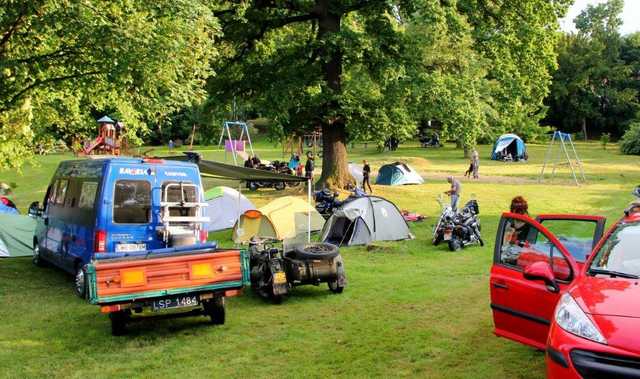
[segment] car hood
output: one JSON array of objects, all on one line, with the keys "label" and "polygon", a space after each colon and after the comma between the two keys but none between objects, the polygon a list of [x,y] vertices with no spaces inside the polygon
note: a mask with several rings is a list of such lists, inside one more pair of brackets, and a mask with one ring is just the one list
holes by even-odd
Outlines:
[{"label": "car hood", "polygon": [[640,280],[634,280],[621,278],[599,277],[595,277],[586,275],[570,292],[572,296],[584,311],[592,315],[628,317],[631,318],[640,318]]},{"label": "car hood", "polygon": [[637,331],[640,330],[640,318],[636,317],[607,316],[601,315],[592,315],[591,317],[607,342],[608,346],[620,349],[619,353],[629,354],[637,356],[640,355],[640,342]]}]

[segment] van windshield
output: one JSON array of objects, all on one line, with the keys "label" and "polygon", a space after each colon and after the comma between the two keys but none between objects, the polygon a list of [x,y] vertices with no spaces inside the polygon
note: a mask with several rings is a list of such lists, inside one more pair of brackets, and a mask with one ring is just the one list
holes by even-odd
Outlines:
[{"label": "van windshield", "polygon": [[149,182],[142,180],[120,180],[116,182],[114,195],[113,222],[121,224],[141,224],[150,222],[151,208],[151,190]]}]

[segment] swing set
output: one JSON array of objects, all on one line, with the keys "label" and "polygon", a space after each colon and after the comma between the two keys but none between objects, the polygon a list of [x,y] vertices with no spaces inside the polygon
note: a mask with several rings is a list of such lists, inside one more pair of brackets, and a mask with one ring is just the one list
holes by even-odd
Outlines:
[{"label": "swing set", "polygon": [[[246,150],[246,146],[245,142],[248,142],[248,145],[251,155],[254,156],[254,152],[248,126],[246,122],[240,121],[224,121],[220,137],[218,146],[221,146],[224,139],[225,163],[227,159],[227,154],[229,151],[232,155],[234,163],[237,167],[238,163],[238,156],[243,154]],[[232,129],[237,129],[241,130],[237,139],[232,138]],[[226,133],[226,139],[224,138]],[[246,135],[246,140],[244,139]]]},{"label": "swing set", "polygon": [[586,183],[586,179],[581,161],[576,150],[570,134],[557,131],[555,131],[546,152],[544,161],[538,181],[540,183],[545,179],[545,170],[549,164],[552,166],[551,177],[551,182],[554,179],[558,166],[568,166],[570,170],[575,183],[578,186]]}]

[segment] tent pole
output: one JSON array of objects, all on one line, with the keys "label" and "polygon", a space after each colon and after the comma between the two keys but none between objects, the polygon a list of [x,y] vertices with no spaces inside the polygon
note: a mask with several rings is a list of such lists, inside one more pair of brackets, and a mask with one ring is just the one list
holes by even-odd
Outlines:
[{"label": "tent pole", "polygon": [[307,239],[307,243],[311,242],[311,191],[311,181],[310,177],[307,181],[308,193],[308,203],[309,207],[307,220],[308,222]]}]

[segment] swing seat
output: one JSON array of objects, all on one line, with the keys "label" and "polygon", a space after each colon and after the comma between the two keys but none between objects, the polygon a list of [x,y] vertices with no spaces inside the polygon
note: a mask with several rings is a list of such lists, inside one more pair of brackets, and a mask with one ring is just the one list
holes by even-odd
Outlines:
[{"label": "swing seat", "polygon": [[225,140],[225,151],[229,152],[233,152],[235,149],[235,152],[245,151],[245,141],[243,140],[227,140],[229,139]]}]

